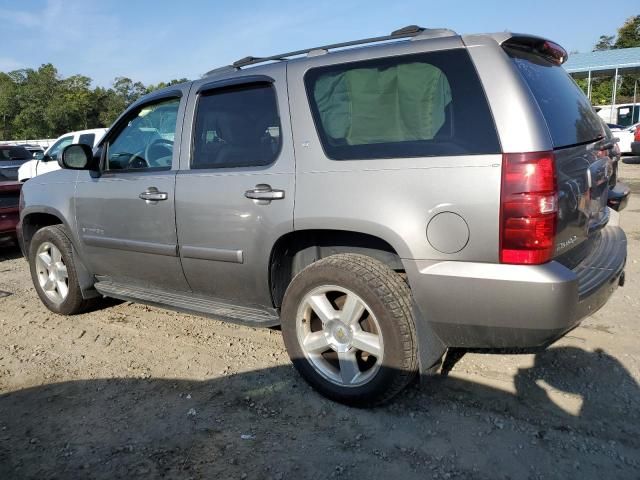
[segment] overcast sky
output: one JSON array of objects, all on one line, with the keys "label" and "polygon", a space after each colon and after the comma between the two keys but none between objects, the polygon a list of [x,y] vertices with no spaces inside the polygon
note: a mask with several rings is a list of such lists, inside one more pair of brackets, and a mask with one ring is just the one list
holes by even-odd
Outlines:
[{"label": "overcast sky", "polygon": [[126,76],[149,84],[181,77],[196,78],[213,67],[227,64],[248,55],[260,56],[335,42],[386,34],[404,25],[417,24],[427,27],[446,27],[464,33],[511,30],[546,36],[558,42],[569,51],[590,51],[600,34],[613,34],[628,16],[640,13],[638,0],[612,1],[604,11],[605,2],[592,0],[433,1],[429,0],[346,0],[331,2],[296,0],[265,1],[143,0],[0,0],[0,71],[37,67],[43,63],[53,63],[64,77],[78,73],[91,77],[96,85],[109,86],[115,76]]}]

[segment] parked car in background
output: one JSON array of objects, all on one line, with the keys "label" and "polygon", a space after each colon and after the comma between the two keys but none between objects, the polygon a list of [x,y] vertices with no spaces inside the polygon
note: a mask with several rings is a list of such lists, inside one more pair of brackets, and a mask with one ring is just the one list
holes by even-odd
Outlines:
[{"label": "parked car in background", "polygon": [[31,152],[33,158],[38,160],[43,158],[44,156],[45,149],[39,145],[25,144],[21,146],[23,146],[30,152]]},{"label": "parked car in background", "polygon": [[631,190],[629,186],[619,180],[618,175],[619,164],[621,157],[618,134],[615,130],[616,126],[612,129],[610,124],[602,123],[607,126],[604,127],[606,141],[602,147],[602,150],[598,153],[602,156],[608,156],[612,161],[612,167],[609,179],[609,190],[608,194],[607,205],[614,210],[619,211],[623,210],[627,205]]},{"label": "parked car in background", "polygon": [[0,181],[11,181],[18,180],[18,171],[21,166],[33,158],[31,153],[25,147],[18,145],[0,145]]},{"label": "parked car in background", "polygon": [[636,133],[640,127],[640,123],[630,126],[626,127],[614,124],[607,124],[615,137],[619,138],[618,146],[622,155],[628,155],[633,153],[631,147],[632,142],[634,141],[634,137]]},{"label": "parked car in background", "polygon": [[42,158],[36,158],[25,163],[20,168],[17,175],[17,179],[22,182],[41,174],[57,170],[61,168],[58,162],[58,158],[63,149],[67,146],[73,144],[86,144],[93,148],[102,138],[107,130],[106,128],[98,128],[67,133],[57,138],[53,144],[43,153]]},{"label": "parked car in background", "polygon": [[16,234],[16,229],[19,219],[19,200],[22,183],[17,181],[0,181],[0,245],[8,241],[15,240]]},{"label": "parked car in background", "polygon": [[631,152],[634,155],[640,155],[640,124],[638,124],[635,128],[633,139],[630,146]]},{"label": "parked car in background", "polygon": [[[153,92],[129,106],[97,146],[68,145],[61,154],[64,169],[24,183],[19,237],[39,298],[53,312],[70,315],[84,311],[98,295],[147,303],[253,326],[281,326],[285,346],[296,369],[315,388],[328,397],[351,405],[370,406],[388,401],[421,373],[424,378],[436,372],[448,348],[484,349],[545,347],[601,308],[625,278],[626,238],[617,213],[606,206],[616,144],[582,91],[561,66],[568,56],[563,47],[541,37],[508,33],[465,35],[442,29],[429,30],[411,26],[387,36],[312,49],[305,57],[299,51],[266,58],[248,57],[197,80]],[[569,360],[556,368],[570,370],[580,367]]]},{"label": "parked car in background", "polygon": [[612,107],[611,105],[600,105],[594,107],[598,115],[604,120],[610,123],[627,127],[640,122],[640,104],[627,103],[625,104],[618,104]]}]

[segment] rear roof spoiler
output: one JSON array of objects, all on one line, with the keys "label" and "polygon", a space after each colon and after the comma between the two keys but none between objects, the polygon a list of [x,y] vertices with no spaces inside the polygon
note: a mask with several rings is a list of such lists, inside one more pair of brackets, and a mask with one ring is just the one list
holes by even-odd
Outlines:
[{"label": "rear roof spoiler", "polygon": [[501,40],[498,35],[493,36],[503,48],[511,48],[530,52],[545,58],[559,65],[567,61],[569,56],[566,50],[558,44],[550,40],[544,38],[531,35],[512,33],[514,34],[506,34]]}]

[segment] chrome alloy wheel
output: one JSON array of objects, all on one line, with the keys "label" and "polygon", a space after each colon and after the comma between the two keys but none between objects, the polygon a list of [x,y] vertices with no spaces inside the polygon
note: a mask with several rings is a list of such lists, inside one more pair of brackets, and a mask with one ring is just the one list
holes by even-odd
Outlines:
[{"label": "chrome alloy wheel", "polygon": [[39,285],[48,298],[56,304],[61,304],[66,298],[69,292],[67,268],[63,260],[60,250],[53,244],[49,242],[43,242],[38,248],[36,253],[35,264]]},{"label": "chrome alloy wheel", "polygon": [[360,297],[348,289],[331,285],[324,285],[314,289],[305,295],[298,309],[296,323],[296,328],[299,344],[307,359],[319,374],[331,382],[344,387],[355,387],[365,384],[371,380],[379,370],[385,355],[381,327],[370,309]]}]

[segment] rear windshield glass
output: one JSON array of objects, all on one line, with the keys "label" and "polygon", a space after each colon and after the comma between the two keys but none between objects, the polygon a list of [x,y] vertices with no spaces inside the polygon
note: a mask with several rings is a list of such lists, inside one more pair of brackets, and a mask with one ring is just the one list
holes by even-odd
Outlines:
[{"label": "rear windshield glass", "polygon": [[16,160],[29,159],[33,156],[30,152],[23,147],[4,147],[0,149],[0,160]]},{"label": "rear windshield glass", "polygon": [[554,64],[545,59],[527,52],[513,49],[507,49],[522,77],[528,85],[540,108],[548,126],[554,147],[559,148],[593,141],[603,136],[603,128],[600,119],[589,101],[580,88],[566,72],[562,66]]},{"label": "rear windshield glass", "polygon": [[498,153],[500,149],[494,125],[481,84],[466,51],[460,49],[414,55],[392,57],[311,69],[305,76],[306,88],[317,129],[326,154],[336,160],[434,156]]}]

